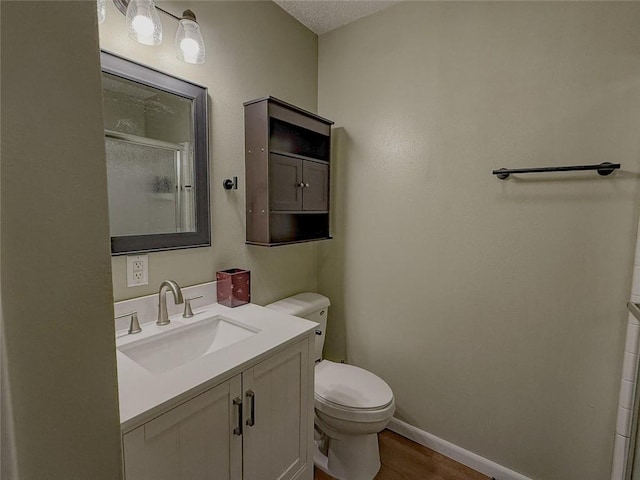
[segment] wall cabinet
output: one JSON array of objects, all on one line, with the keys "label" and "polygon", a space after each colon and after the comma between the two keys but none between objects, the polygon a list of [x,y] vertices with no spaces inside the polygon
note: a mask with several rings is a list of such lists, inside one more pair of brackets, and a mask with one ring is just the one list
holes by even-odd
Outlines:
[{"label": "wall cabinet", "polygon": [[272,97],[245,102],[245,151],[246,195],[246,239],[249,244],[269,246],[330,238],[329,221],[331,121]]},{"label": "wall cabinet", "polygon": [[309,362],[309,340],[305,340],[276,354],[222,383],[123,435],[125,480],[311,480],[313,473],[311,450],[313,423],[312,399],[313,391],[313,370]]}]

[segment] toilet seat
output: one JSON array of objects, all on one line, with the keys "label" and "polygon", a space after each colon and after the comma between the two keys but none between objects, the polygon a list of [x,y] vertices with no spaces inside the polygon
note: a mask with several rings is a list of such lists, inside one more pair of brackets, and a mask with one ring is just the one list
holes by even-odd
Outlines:
[{"label": "toilet seat", "polygon": [[315,366],[315,406],[317,410],[331,417],[356,422],[376,422],[390,418],[395,409],[393,393],[388,384],[371,372],[355,366],[323,360]]}]

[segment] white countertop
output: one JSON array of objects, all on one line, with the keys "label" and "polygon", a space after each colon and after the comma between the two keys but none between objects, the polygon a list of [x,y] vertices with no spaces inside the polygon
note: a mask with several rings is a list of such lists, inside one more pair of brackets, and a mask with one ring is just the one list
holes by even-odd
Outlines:
[{"label": "white countertop", "polygon": [[117,347],[196,322],[214,315],[219,315],[241,323],[260,331],[250,337],[199,358],[191,362],[163,373],[155,374],[149,372],[117,349],[117,356],[120,415],[121,429],[123,434],[196,395],[234,376],[265,358],[271,353],[290,345],[313,333],[317,327],[316,323],[253,304],[248,304],[232,309],[216,303],[194,309],[194,317],[186,319],[179,314],[170,316],[171,325],[159,327],[153,323],[143,324],[143,332],[129,336],[126,331],[118,331],[115,338]]}]

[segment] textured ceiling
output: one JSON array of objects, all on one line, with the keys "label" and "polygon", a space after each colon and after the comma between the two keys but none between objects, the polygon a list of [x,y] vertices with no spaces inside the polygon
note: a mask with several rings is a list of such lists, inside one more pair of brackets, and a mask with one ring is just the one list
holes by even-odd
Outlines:
[{"label": "textured ceiling", "polygon": [[399,2],[399,0],[274,0],[278,5],[316,34],[320,35],[346,24],[384,9]]}]

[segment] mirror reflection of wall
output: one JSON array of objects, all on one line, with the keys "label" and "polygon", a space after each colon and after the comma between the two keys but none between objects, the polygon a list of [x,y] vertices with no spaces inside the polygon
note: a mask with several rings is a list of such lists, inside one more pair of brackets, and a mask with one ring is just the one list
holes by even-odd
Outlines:
[{"label": "mirror reflection of wall", "polygon": [[193,137],[192,119],[193,115],[193,107],[192,100],[120,77],[103,72],[103,102],[105,109],[104,119],[105,129],[125,133],[176,143],[190,141]]}]

